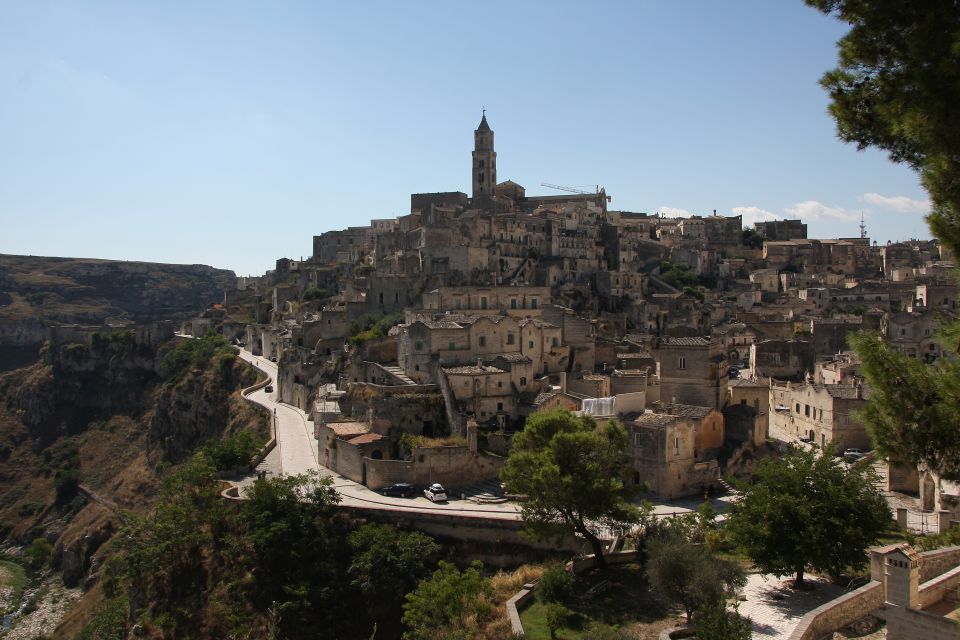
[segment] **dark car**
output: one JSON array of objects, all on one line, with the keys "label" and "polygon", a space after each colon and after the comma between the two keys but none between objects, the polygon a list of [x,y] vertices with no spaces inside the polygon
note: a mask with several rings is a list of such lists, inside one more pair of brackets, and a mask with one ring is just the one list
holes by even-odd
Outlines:
[{"label": "dark car", "polygon": [[410,484],[401,482],[388,485],[380,489],[382,495],[387,496],[410,497],[416,494],[416,488]]},{"label": "dark car", "polygon": [[739,367],[735,366],[730,366],[727,371],[729,379],[740,379],[740,371]]}]

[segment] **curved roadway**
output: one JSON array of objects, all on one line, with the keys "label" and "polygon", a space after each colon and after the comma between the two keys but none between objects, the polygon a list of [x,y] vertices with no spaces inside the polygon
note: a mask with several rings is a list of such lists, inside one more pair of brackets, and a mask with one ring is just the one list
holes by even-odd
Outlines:
[{"label": "curved roadway", "polygon": [[383,496],[319,464],[317,443],[313,435],[313,425],[307,418],[307,414],[298,408],[281,402],[277,398],[277,365],[269,360],[241,349],[239,356],[269,376],[274,391],[269,394],[262,388],[247,395],[248,399],[264,407],[276,417],[276,435],[281,473],[287,475],[305,474],[314,471],[323,476],[331,477],[344,505],[377,509],[419,512],[446,512],[453,514],[490,518],[519,519],[518,507],[511,503],[488,505],[480,505],[461,500],[436,504],[423,497],[409,498],[397,498]]}]

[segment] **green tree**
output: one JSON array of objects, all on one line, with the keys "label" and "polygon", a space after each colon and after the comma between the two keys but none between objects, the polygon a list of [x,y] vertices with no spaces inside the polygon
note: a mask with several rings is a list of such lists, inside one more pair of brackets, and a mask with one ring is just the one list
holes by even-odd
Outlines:
[{"label": "green tree", "polygon": [[403,636],[404,640],[431,640],[440,637],[441,632],[455,633],[465,629],[468,617],[489,615],[489,611],[477,608],[484,606],[486,601],[482,596],[490,595],[490,583],[482,576],[482,563],[476,562],[462,572],[452,563],[440,561],[439,567],[430,578],[421,581],[415,590],[407,595],[404,606],[403,623],[408,627]]},{"label": "green tree", "polygon": [[745,575],[737,564],[716,557],[700,544],[694,544],[672,532],[648,541],[646,571],[651,587],[663,600],[683,607],[688,623],[694,618],[694,614],[705,607],[724,603],[725,599],[745,584]]},{"label": "green tree", "polygon": [[752,625],[750,619],[740,616],[736,608],[732,611],[728,611],[723,603],[712,603],[701,609],[696,618],[696,637],[700,640],[750,640],[752,636]]},{"label": "green tree", "polygon": [[542,575],[537,585],[536,593],[538,600],[546,603],[553,602],[564,602],[572,595],[574,581],[572,576],[566,569],[565,565],[561,564],[553,564],[546,569]]},{"label": "green tree", "polygon": [[839,137],[846,142],[855,143],[859,148],[876,147],[887,151],[894,162],[906,163],[918,172],[931,197],[933,209],[927,220],[935,234],[956,252],[960,253],[960,120],[956,108],[960,98],[960,15],[955,0],[927,0],[923,2],[890,2],[883,0],[806,0],[807,4],[850,25],[850,30],[839,42],[839,65],[822,76],[821,84],[831,96],[830,111],[837,123]]},{"label": "green tree", "polygon": [[849,469],[833,456],[830,449],[820,452],[792,448],[784,458],[763,460],[757,467],[754,481],[744,486],[742,499],[732,505],[726,527],[731,537],[763,571],[779,575],[795,574],[797,587],[802,586],[805,568],[828,572],[832,576],[840,576],[847,568],[862,569],[867,563],[866,548],[875,542],[890,520],[886,502],[874,485],[875,475],[871,469]]},{"label": "green tree", "polygon": [[[956,254],[960,255],[960,119],[956,107],[960,98],[960,12],[953,0],[891,3],[880,0],[806,0],[808,4],[851,25],[850,31],[839,41],[839,65],[820,80],[831,96],[830,110],[836,121],[840,138],[861,148],[876,147],[887,151],[893,161],[907,164],[918,172],[934,206],[927,220],[935,236]],[[960,396],[960,369],[945,362],[930,366],[901,357],[875,337],[863,336],[852,340],[873,393],[864,417],[880,452],[904,462],[925,464],[949,479],[960,479],[960,443],[956,432],[957,400]],[[956,353],[960,339],[960,324],[953,322],[942,333],[948,351]]]},{"label": "green tree", "polygon": [[441,547],[428,536],[419,532],[401,532],[387,525],[366,524],[349,534],[348,542],[353,552],[352,561],[348,570],[352,585],[361,591],[366,601],[368,614],[374,619],[385,620],[389,618],[399,619],[401,602],[397,597],[413,590],[421,579],[427,577]]},{"label": "green tree", "polygon": [[602,543],[594,531],[597,526],[620,528],[637,520],[639,510],[629,502],[630,491],[623,481],[629,470],[629,461],[626,454],[628,439],[625,428],[614,420],[598,425],[590,416],[579,416],[560,410],[553,412],[533,415],[528,419],[524,430],[514,437],[508,459],[501,471],[501,478],[513,493],[527,494],[528,500],[521,504],[521,516],[528,530],[539,538],[555,534],[579,534],[589,542],[597,559],[598,566],[605,566]]},{"label": "green tree", "polygon": [[545,617],[551,640],[555,640],[557,631],[562,628],[570,616],[571,612],[565,605],[557,602],[550,602],[545,605]]},{"label": "green tree", "polygon": [[[870,401],[861,413],[879,453],[891,459],[920,463],[938,471],[945,479],[960,480],[960,413],[960,368],[956,362],[944,358],[931,365],[897,352],[879,336],[871,334],[859,334],[851,338],[852,345],[863,361],[863,372],[870,385],[871,392]],[[957,339],[948,335],[944,337],[954,351],[958,346]]]}]

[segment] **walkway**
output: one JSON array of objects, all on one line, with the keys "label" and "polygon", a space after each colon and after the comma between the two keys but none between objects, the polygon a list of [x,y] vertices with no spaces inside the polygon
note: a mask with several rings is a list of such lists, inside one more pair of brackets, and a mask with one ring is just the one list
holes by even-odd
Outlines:
[{"label": "walkway", "polygon": [[771,575],[751,574],[744,589],[745,601],[740,603],[739,614],[751,618],[753,625],[752,639],[775,638],[788,638],[806,613],[843,594],[843,589],[819,577],[805,576],[805,581],[814,588],[808,591],[796,591],[783,583],[789,577],[779,578]]}]

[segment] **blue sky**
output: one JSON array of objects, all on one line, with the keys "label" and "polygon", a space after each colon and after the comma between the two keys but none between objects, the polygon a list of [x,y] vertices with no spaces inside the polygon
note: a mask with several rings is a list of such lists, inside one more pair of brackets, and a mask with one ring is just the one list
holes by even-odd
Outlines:
[{"label": "blue sky", "polygon": [[857,236],[861,211],[874,240],[930,237],[923,221],[928,202],[915,174],[875,151],[860,152],[837,141],[819,76],[836,62],[835,44],[844,26],[793,0],[649,2],[70,2],[0,3],[0,252],[209,264],[247,274],[261,274],[280,257],[308,257],[315,233],[408,213],[410,192],[470,190],[470,153],[482,106],[496,134],[499,179],[520,182],[531,193],[556,193],[538,184],[605,185],[614,209],[672,214],[744,213],[747,219],[799,216],[809,223],[811,237]]}]

